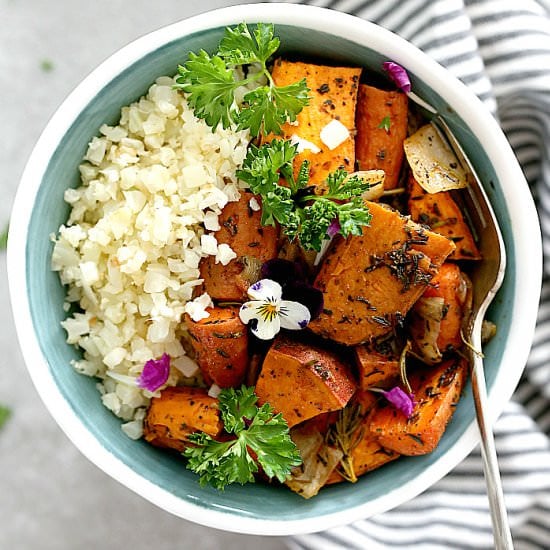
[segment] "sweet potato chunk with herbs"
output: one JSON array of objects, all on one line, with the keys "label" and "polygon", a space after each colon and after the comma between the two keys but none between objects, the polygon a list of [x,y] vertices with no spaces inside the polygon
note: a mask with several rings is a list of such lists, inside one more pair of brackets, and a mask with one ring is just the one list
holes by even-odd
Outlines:
[{"label": "sweet potato chunk with herbs", "polygon": [[239,386],[244,380],[249,362],[248,345],[248,333],[245,326],[239,318],[239,307],[215,307],[208,309],[209,317],[195,322],[186,314],[185,323],[190,334],[197,361],[205,381],[209,385],[214,383],[223,388]]},{"label": "sweet potato chunk with herbs", "polygon": [[418,184],[411,173],[408,182],[408,189],[409,195],[408,206],[412,219],[430,227],[434,231],[449,238],[455,243],[456,248],[449,258],[456,260],[481,260],[481,255],[477,247],[471,231],[465,219],[461,209],[455,201],[450,191],[444,191],[437,193],[428,193]]},{"label": "sweet potato chunk with herbs", "polygon": [[[285,139],[295,139],[298,143],[299,153],[294,161],[296,172],[304,159],[310,161],[310,184],[316,186],[316,193],[321,194],[326,191],[325,181],[328,174],[341,167],[353,173],[355,162],[355,114],[358,86],[361,68],[322,66],[304,62],[296,62],[279,59],[274,62],[272,74],[274,82],[279,86],[289,85],[305,77],[309,89],[310,101],[297,116],[296,122],[283,124],[281,136]],[[339,144],[330,143],[332,139],[341,130],[343,139]],[[329,139],[324,138],[327,133]]]},{"label": "sweet potato chunk with herbs", "polygon": [[457,264],[450,262],[446,262],[441,267],[429,286],[412,308],[410,319],[409,328],[415,352],[428,364],[435,364],[441,361],[445,352],[461,349],[463,343],[461,334],[461,330],[465,319],[469,314],[471,295],[470,289],[471,283],[461,271]]},{"label": "sweet potato chunk with herbs", "polygon": [[384,354],[371,348],[369,345],[362,345],[354,347],[358,371],[359,387],[364,390],[374,387],[383,388],[389,388],[399,378],[400,372],[399,358],[391,354]]},{"label": "sweet potato chunk with herbs", "polygon": [[466,359],[459,357],[455,357],[444,362],[439,365],[417,373],[409,378],[416,403],[412,415],[409,419],[401,412],[389,404],[384,404],[374,410],[370,417],[369,428],[371,433],[377,437],[379,442],[383,447],[404,455],[422,455],[432,452],[437,446],[453,413],[463,388],[468,372],[468,365]]},{"label": "sweet potato chunk with herbs", "polygon": [[403,142],[407,135],[408,111],[408,99],[404,93],[397,91],[387,91],[364,84],[360,84],[358,94],[356,118],[357,133],[355,142],[356,148],[356,158],[359,170],[368,170],[377,169],[384,170],[385,174],[384,189],[393,189],[397,187],[404,155]]},{"label": "sweet potato chunk with herbs", "polygon": [[236,301],[244,301],[246,297],[246,291],[250,284],[257,280],[257,275],[261,266],[265,261],[277,257],[278,247],[278,229],[273,226],[261,226],[261,210],[251,208],[251,198],[260,203],[260,199],[247,192],[241,192],[241,198],[237,201],[228,203],[224,208],[219,218],[220,229],[214,233],[218,244],[227,244],[238,255],[226,265],[216,261],[215,256],[207,256],[200,261],[200,275],[204,282],[205,291],[215,300]]},{"label": "sweet potato chunk with herbs", "polygon": [[202,431],[216,438],[222,432],[222,425],[217,404],[217,399],[210,397],[205,389],[188,387],[169,387],[162,391],[160,397],[152,398],[144,423],[144,439],[150,443],[160,447],[171,448],[182,451],[186,445],[187,436],[193,432]]},{"label": "sweet potato chunk with herbs", "polygon": [[260,403],[269,402],[276,411],[281,413],[290,427],[318,415],[343,408],[355,392],[356,384],[346,364],[341,361],[335,353],[312,345],[299,342],[286,337],[277,337],[266,356],[256,386],[256,393]]},{"label": "sweet potato chunk with herbs", "polygon": [[391,332],[395,322],[399,323],[422,293],[445,259],[456,246],[447,238],[425,229],[392,209],[373,202],[367,202],[372,218],[370,226],[364,228],[362,236],[343,237],[336,236],[322,263],[314,284],[324,294],[324,309],[320,316],[309,324],[309,328],[318,335],[348,345],[357,345]]},{"label": "sweet potato chunk with herbs", "polygon": [[329,444],[333,446],[342,453],[342,457],[328,478],[326,483],[331,484],[340,482],[345,480],[355,482],[357,478],[367,472],[375,469],[399,457],[398,453],[383,448],[378,441],[368,430],[368,419],[369,413],[380,398],[380,394],[370,391],[358,390],[346,407],[339,412],[336,421],[331,425],[325,438]]}]

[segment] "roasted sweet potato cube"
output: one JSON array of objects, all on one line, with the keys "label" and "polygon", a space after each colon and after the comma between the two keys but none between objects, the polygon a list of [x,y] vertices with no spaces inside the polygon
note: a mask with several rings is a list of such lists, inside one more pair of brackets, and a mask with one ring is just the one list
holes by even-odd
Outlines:
[{"label": "roasted sweet potato cube", "polygon": [[237,307],[216,307],[207,309],[209,316],[195,323],[187,314],[184,319],[191,338],[191,342],[196,354],[196,359],[206,383],[210,385],[214,383],[223,388],[239,386],[244,380],[249,362],[248,345],[248,333],[245,325],[240,320]]},{"label": "roasted sweet potato cube", "polygon": [[[370,412],[380,398],[380,394],[372,391],[358,390],[344,410],[339,412],[340,418],[336,419],[341,423],[346,417],[356,428],[348,435],[350,427],[345,423],[340,425],[341,434],[338,438],[328,438],[330,443],[335,439],[339,442],[344,442],[349,448],[342,448],[341,444],[336,446],[342,453],[341,461],[334,469],[328,479],[327,484],[337,483],[345,480],[354,481],[360,476],[367,472],[375,469],[399,457],[398,453],[382,447],[375,436],[371,434],[368,428],[368,417]],[[347,416],[343,412],[347,409],[355,412]],[[333,430],[337,427],[333,424]],[[356,420],[354,414],[358,415]]]},{"label": "roasted sweet potato cube", "polygon": [[277,338],[266,355],[256,386],[256,393],[260,403],[269,402],[276,411],[281,413],[290,427],[320,414],[343,408],[355,392],[356,384],[348,367],[335,353],[312,345],[302,343],[283,336]]},{"label": "roasted sweet potato cube", "polygon": [[407,137],[408,115],[408,99],[406,94],[396,90],[388,91],[364,84],[360,84],[357,103],[356,124],[357,129],[356,142],[356,157],[359,170],[385,170],[384,189],[393,189],[397,187],[404,155],[403,140]]},{"label": "roasted sweet potato cube", "polygon": [[450,191],[444,191],[437,193],[427,193],[418,183],[411,173],[408,180],[408,191],[409,195],[408,206],[412,219],[430,227],[436,232],[452,240],[457,247],[450,256],[450,259],[459,260],[480,260],[481,256],[476,244],[472,233],[459,206],[455,201]]},{"label": "roasted sweet potato cube", "polygon": [[252,282],[258,280],[253,276],[265,261],[277,257],[278,249],[278,229],[272,226],[261,226],[261,211],[252,209],[249,202],[253,198],[261,204],[260,199],[249,193],[243,191],[238,201],[228,203],[223,209],[219,219],[220,229],[214,233],[218,244],[228,244],[237,256],[226,265],[216,261],[215,256],[207,256],[200,261],[200,273],[205,291],[215,300],[234,301],[243,301],[247,299],[246,291]]},{"label": "roasted sweet potato cube", "polygon": [[[290,61],[279,59],[274,64],[272,75],[274,82],[280,86],[289,85],[304,78],[310,90],[310,102],[298,115],[295,123],[285,123],[282,128],[282,137],[286,139],[297,138],[304,143],[312,144],[315,150],[306,147],[296,156],[295,165],[296,173],[304,160],[310,161],[310,185],[316,186],[316,193],[324,193],[327,188],[325,182],[327,175],[339,168],[343,168],[350,172],[354,172],[355,156],[355,113],[359,80],[361,68],[324,66],[298,61]],[[324,128],[330,123],[343,125],[349,134],[342,142],[331,149],[320,137]]]},{"label": "roasted sweet potato cube", "polygon": [[370,432],[377,437],[379,442],[383,447],[404,455],[422,455],[432,452],[437,446],[454,411],[455,406],[459,399],[468,373],[468,362],[463,358],[458,357],[447,360],[436,367],[429,368],[410,377],[410,381],[416,402],[412,415],[409,419],[400,411],[389,404],[383,404],[372,411],[370,416],[369,427]]},{"label": "roasted sweet potato cube", "polygon": [[471,295],[470,289],[471,283],[455,262],[445,262],[432,280],[432,284],[426,289],[421,297],[413,306],[410,317],[410,332],[415,351],[427,364],[434,364],[440,362],[446,352],[460,349],[463,344],[461,330],[465,320],[469,314]]},{"label": "roasted sweet potato cube", "polygon": [[214,437],[218,436],[222,430],[222,424],[216,398],[208,396],[206,389],[187,387],[168,387],[162,391],[160,397],[152,398],[144,423],[144,439],[155,446],[170,448],[180,451],[184,449],[188,435],[197,431],[202,431]]},{"label": "roasted sweet potato cube", "polygon": [[372,387],[385,388],[389,387],[399,378],[400,372],[399,358],[393,355],[386,355],[374,350],[368,345],[361,345],[354,348],[358,370],[359,387],[364,390]]},{"label": "roasted sweet potato cube", "polygon": [[395,322],[402,319],[422,293],[445,259],[452,251],[455,246],[449,239],[426,229],[386,206],[372,202],[367,202],[372,216],[371,224],[363,229],[363,235],[345,238],[336,236],[322,263],[314,284],[324,294],[324,309],[320,316],[309,324],[309,328],[318,335],[348,345],[360,344],[391,332]]}]

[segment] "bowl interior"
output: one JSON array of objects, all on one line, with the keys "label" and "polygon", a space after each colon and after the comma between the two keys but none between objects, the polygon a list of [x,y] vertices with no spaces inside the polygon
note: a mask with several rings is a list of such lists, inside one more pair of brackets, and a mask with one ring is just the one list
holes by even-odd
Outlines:
[{"label": "bowl interior", "polygon": [[[192,33],[164,44],[127,67],[91,97],[56,146],[41,179],[29,222],[25,254],[29,307],[37,340],[47,368],[59,391],[81,423],[106,451],[148,481],[176,497],[201,509],[235,514],[239,517],[280,522],[306,520],[315,516],[322,528],[323,517],[380,500],[417,479],[433,465],[443,460],[450,450],[471,428],[474,421],[474,409],[470,391],[466,391],[437,450],[426,456],[401,459],[363,477],[356,485],[343,484],[326,488],[314,499],[307,501],[284,488],[276,488],[261,484],[228,487],[224,492],[199,487],[196,476],[187,470],[179,457],[127,438],[120,428],[120,421],[103,407],[93,379],[76,373],[69,363],[79,357],[79,351],[65,343],[65,333],[59,323],[66,315],[63,308],[65,290],[50,267],[51,244],[50,237],[67,218],[68,210],[63,200],[64,189],[79,184],[78,165],[86,150],[88,143],[104,122],[116,124],[122,107],[143,95],[158,76],[174,74],[188,51],[214,50],[222,34],[221,27]],[[276,28],[285,50],[360,65],[378,70],[386,57],[365,46],[319,31],[278,24]],[[468,126],[423,80],[412,74],[413,85],[416,92],[447,115],[448,122],[455,131],[482,178],[500,220],[508,220],[510,216],[499,180],[491,162]],[[511,223],[502,223],[508,256],[507,274],[504,284],[489,313],[490,318],[498,321],[498,334],[484,350],[489,392],[493,386],[511,328],[511,317],[516,289],[516,244]],[[186,518],[203,522],[198,516]]]}]

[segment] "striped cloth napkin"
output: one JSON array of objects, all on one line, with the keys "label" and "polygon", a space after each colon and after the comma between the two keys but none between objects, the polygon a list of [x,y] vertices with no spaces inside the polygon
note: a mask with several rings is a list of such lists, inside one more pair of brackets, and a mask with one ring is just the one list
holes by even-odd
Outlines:
[{"label": "striped cloth napkin", "polygon": [[[447,68],[474,91],[499,121],[519,159],[539,209],[543,234],[545,260],[543,290],[535,339],[525,372],[514,396],[495,425],[496,445],[515,549],[550,549],[550,178],[550,0],[348,0],[310,0],[303,3],[339,10],[370,20],[403,36]],[[323,550],[401,548],[429,549],[494,548],[488,503],[479,450],[475,450],[448,475],[424,493],[394,510],[342,527],[315,534],[291,537],[287,542],[292,549]]]}]

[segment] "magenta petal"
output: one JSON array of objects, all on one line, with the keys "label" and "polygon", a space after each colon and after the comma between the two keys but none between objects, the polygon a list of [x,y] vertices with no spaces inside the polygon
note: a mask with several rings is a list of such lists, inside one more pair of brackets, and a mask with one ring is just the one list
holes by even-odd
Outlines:
[{"label": "magenta petal", "polygon": [[334,218],[329,225],[327,229],[327,235],[332,238],[333,237],[340,232],[341,228],[338,218]]},{"label": "magenta petal", "polygon": [[139,386],[140,387],[149,391],[154,392],[163,385],[165,384],[170,373],[170,357],[168,354],[164,353],[161,358],[157,360],[153,359],[147,361],[144,366],[142,372],[137,381]]},{"label": "magenta petal", "polygon": [[408,93],[411,91],[411,85],[409,77],[407,71],[403,67],[393,62],[389,61],[382,64],[383,69],[387,71],[391,79],[403,92]]},{"label": "magenta petal", "polygon": [[390,390],[382,393],[388,401],[396,408],[402,412],[408,418],[411,416],[415,405],[414,399],[414,395],[405,393],[400,387],[396,386]]}]

